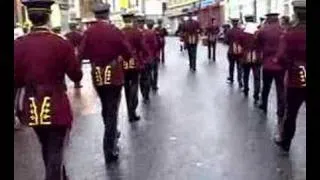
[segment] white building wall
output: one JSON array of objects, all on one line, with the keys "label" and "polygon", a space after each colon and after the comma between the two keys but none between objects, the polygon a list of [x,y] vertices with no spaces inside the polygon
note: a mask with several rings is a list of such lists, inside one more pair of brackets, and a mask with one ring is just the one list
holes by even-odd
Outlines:
[{"label": "white building wall", "polygon": [[147,2],[146,0],[146,4],[145,8],[146,12],[145,11],[146,15],[162,15],[162,2],[158,0],[148,0]]},{"label": "white building wall", "polygon": [[[291,5],[292,0],[256,0],[257,5],[257,9],[256,14],[257,12],[257,18],[262,17],[264,17],[266,13],[272,12],[276,12],[280,14],[282,17],[282,15],[286,15],[292,17],[293,15],[293,10],[292,3]],[[240,12],[240,5],[242,5],[242,9],[243,15],[249,14],[253,14],[254,12],[254,0],[229,0],[229,3],[226,3],[228,8],[225,12],[226,14],[226,19],[233,18],[239,18]]]}]

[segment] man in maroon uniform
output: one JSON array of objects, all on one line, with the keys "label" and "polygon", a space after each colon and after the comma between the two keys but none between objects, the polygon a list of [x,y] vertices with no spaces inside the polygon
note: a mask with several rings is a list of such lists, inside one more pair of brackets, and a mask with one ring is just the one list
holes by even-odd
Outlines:
[{"label": "man in maroon uniform", "polygon": [[279,51],[279,61],[282,61],[285,67],[288,72],[287,89],[287,103],[286,101],[287,108],[285,118],[281,128],[280,135],[279,139],[276,139],[276,143],[286,152],[288,152],[290,148],[291,143],[295,133],[296,127],[296,120],[299,109],[301,105],[306,99],[306,0],[294,0],[292,3],[294,7],[294,11],[298,21],[293,27],[289,28],[287,33],[281,37]]},{"label": "man in maroon uniform", "polygon": [[[71,31],[69,33],[65,34],[65,37],[70,41],[74,48],[77,56],[78,53],[78,49],[82,40],[83,36],[82,37],[81,31],[80,33],[77,29],[77,24],[75,23],[70,23],[70,25],[69,26]],[[75,88],[80,88],[83,86],[79,83],[81,82],[76,82],[75,84]]]},{"label": "man in maroon uniform", "polygon": [[244,50],[244,55],[242,59],[243,75],[244,90],[243,91],[245,96],[248,96],[249,88],[249,82],[250,70],[252,69],[254,80],[254,102],[257,103],[259,99],[260,88],[261,78],[260,80],[261,74],[261,54],[258,50],[256,44],[256,37],[258,30],[258,24],[254,23],[254,21],[255,17],[251,15],[248,15],[244,17],[246,22],[244,31],[241,38],[241,42],[240,43]]},{"label": "man in maroon uniform", "polygon": [[185,40],[188,51],[189,59],[189,64],[190,70],[195,71],[196,71],[196,63],[197,51],[197,47],[199,39],[199,33],[201,33],[201,29],[200,24],[197,20],[193,20],[192,17],[193,12],[190,9],[188,13],[188,17],[189,19],[185,22],[184,26]]},{"label": "man in maroon uniform", "polygon": [[42,153],[46,171],[46,180],[62,180],[63,173],[65,179],[65,171],[62,173],[63,159],[63,148],[65,139],[68,131],[71,127],[73,118],[68,98],[66,92],[66,86],[64,82],[66,74],[74,82],[80,81],[82,77],[82,73],[79,62],[76,59],[74,51],[71,43],[49,30],[48,25],[49,19],[51,12],[50,8],[54,1],[52,0],[27,0],[22,2],[27,8],[29,18],[34,26],[29,34],[21,37],[14,42],[14,73],[15,91],[20,88],[24,88],[25,92],[22,103],[20,106],[18,114],[21,121],[34,129],[40,141],[42,148]]},{"label": "man in maroon uniform", "polygon": [[156,30],[159,43],[160,47],[160,52],[161,62],[164,63],[165,61],[165,38],[168,34],[167,30],[165,29],[167,28],[162,27],[163,22],[162,19],[159,19],[158,22],[158,27],[155,28],[155,30]]},{"label": "man in maroon uniform", "polygon": [[209,25],[206,29],[205,33],[208,38],[208,59],[210,60],[212,56],[212,60],[215,61],[216,59],[215,55],[216,53],[216,43],[218,35],[220,31],[220,30],[215,17],[212,17],[211,22]]},{"label": "man in maroon uniform", "polygon": [[282,35],[283,31],[279,23],[278,14],[276,13],[272,13],[267,15],[266,23],[263,28],[263,29],[258,32],[257,39],[257,45],[263,55],[262,61],[263,73],[262,71],[263,77],[262,104],[258,107],[263,110],[266,114],[268,105],[268,99],[273,79],[275,80],[277,95],[277,107],[278,123],[281,123],[282,119],[284,115],[285,102],[284,85],[284,76],[285,72],[283,68],[279,62],[275,60],[279,45],[280,36]]},{"label": "man in maroon uniform", "polygon": [[[151,60],[149,55],[149,51],[150,50],[146,49],[148,51],[145,51],[142,53],[143,65],[141,69],[140,76],[140,91],[142,95],[144,103],[148,103],[150,99],[149,98],[150,89],[151,83]],[[144,28],[145,22],[145,17],[141,15],[137,15],[135,19],[134,26],[136,26],[140,32],[141,32],[143,37],[142,37],[141,41],[144,41],[145,44],[145,37],[146,29]],[[147,44],[146,47],[147,48],[148,48]]]},{"label": "man in maroon uniform", "polygon": [[129,63],[125,62],[124,61],[125,81],[125,92],[128,111],[129,121],[132,122],[137,121],[141,118],[136,114],[136,109],[138,105],[138,92],[139,76],[139,72],[143,64],[142,54],[145,48],[141,39],[143,38],[142,32],[138,28],[132,24],[133,22],[134,14],[132,13],[122,15],[125,26],[122,30],[126,38],[131,46],[132,54],[133,57],[130,58]]},{"label": "man in maroon uniform", "polygon": [[145,43],[147,47],[148,53],[149,51],[149,56],[148,60],[151,66],[150,79],[151,86],[153,91],[157,91],[158,89],[158,68],[160,60],[159,55],[159,53],[158,53],[161,48],[161,43],[160,45],[158,40],[157,42],[157,33],[153,30],[154,22],[153,20],[148,20],[147,22],[147,26],[148,28],[145,33]]},{"label": "man in maroon uniform", "polygon": [[236,63],[237,69],[237,77],[239,86],[241,89],[243,85],[242,80],[242,69],[240,59],[242,58],[243,54],[243,48],[240,43],[240,39],[243,32],[238,26],[239,20],[240,19],[234,18],[232,19],[231,19],[233,27],[227,32],[227,44],[229,45],[228,54],[227,52],[229,63],[229,76],[227,80],[232,84],[234,80],[234,67]]},{"label": "man in maroon uniform", "polygon": [[92,67],[92,77],[94,86],[101,101],[103,119],[105,126],[105,132],[103,142],[103,147],[105,155],[105,159],[107,163],[117,160],[119,152],[118,143],[119,132],[117,130],[117,120],[120,100],[121,98],[121,90],[124,83],[123,64],[123,59],[128,62],[132,56],[130,52],[129,46],[122,32],[108,21],[110,4],[96,3],[94,9],[93,9],[97,22],[88,28],[84,35],[84,37],[79,50],[80,59],[89,59]]}]

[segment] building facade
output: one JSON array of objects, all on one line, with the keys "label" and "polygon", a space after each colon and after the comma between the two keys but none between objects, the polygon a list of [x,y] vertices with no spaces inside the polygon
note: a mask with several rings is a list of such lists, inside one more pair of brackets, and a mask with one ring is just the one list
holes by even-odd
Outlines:
[{"label": "building facade", "polygon": [[81,17],[80,14],[80,0],[69,0],[69,21],[74,21],[72,20],[79,19]]},{"label": "building facade", "polygon": [[146,13],[146,2],[149,0],[108,0],[108,2],[111,6],[111,11],[110,18],[111,20],[116,26],[121,27],[124,25],[121,14],[122,15],[123,13],[130,12],[144,14]]},{"label": "building facade", "polygon": [[206,27],[211,21],[212,17],[215,17],[217,21],[217,23],[221,25],[221,24],[225,23],[225,5],[223,0],[201,0],[201,2],[199,10],[197,14],[198,14],[198,18],[200,23],[202,27]]},{"label": "building facade", "polygon": [[284,15],[291,17],[293,17],[293,13],[292,0],[229,0],[228,4],[229,8],[227,12],[226,11],[226,16],[230,18],[234,17],[241,18],[241,16],[248,15],[255,15],[259,20],[259,17],[263,17],[268,13],[273,13],[275,12],[280,14],[281,16]]},{"label": "building facade", "polygon": [[168,0],[167,3],[167,7],[165,13],[166,19],[167,17],[167,22],[168,26],[172,31],[176,31],[178,27],[179,21],[180,18],[184,18],[187,14],[187,11],[190,9],[197,10],[195,9],[199,8],[199,0]]}]

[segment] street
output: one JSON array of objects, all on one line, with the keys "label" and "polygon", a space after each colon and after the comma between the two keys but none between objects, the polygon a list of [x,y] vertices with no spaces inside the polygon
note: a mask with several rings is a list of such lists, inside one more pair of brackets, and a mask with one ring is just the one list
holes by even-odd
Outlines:
[{"label": "street", "polygon": [[[228,63],[226,56],[227,47],[221,44],[217,44],[217,62],[209,62],[207,58],[207,49],[200,44],[198,48],[197,72],[193,73],[189,71],[187,52],[179,53],[179,43],[178,38],[168,37],[166,48],[166,62],[164,66],[160,65],[159,80],[159,91],[151,94],[151,104],[143,105],[140,90],[138,112],[142,119],[136,123],[130,124],[127,117],[124,93],[121,102],[118,122],[121,133],[119,162],[106,167],[102,147],[102,140],[104,128],[102,121],[100,102],[92,86],[90,74],[90,67],[87,63],[83,67],[84,75],[82,82],[84,87],[78,91],[73,88],[74,84],[68,80],[68,92],[74,112],[74,123],[66,149],[65,156],[67,172],[70,180],[306,180],[306,114],[305,105],[300,109],[297,126],[297,130],[289,156],[281,156],[278,149],[272,142],[276,123],[276,97],[274,84],[269,99],[269,110],[266,117],[253,103],[252,80],[250,84],[249,98],[245,98],[236,83],[232,86],[226,83]],[[14,180],[44,180],[44,170],[39,143],[32,129],[28,128],[14,133]]]}]

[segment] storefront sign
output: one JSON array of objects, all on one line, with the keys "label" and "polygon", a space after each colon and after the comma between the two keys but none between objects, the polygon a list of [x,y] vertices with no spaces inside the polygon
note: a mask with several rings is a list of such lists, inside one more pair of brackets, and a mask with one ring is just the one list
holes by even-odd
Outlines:
[{"label": "storefront sign", "polygon": [[218,0],[202,0],[201,3],[201,8],[204,8],[211,5],[215,4],[217,1]]}]

